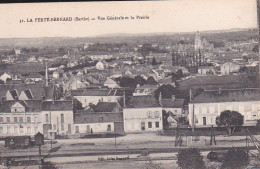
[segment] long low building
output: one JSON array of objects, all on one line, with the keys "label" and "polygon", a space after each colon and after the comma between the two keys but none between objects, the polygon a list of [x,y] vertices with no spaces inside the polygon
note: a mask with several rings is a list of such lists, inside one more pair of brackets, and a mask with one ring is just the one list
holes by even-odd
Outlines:
[{"label": "long low building", "polygon": [[192,127],[196,126],[201,127],[207,127],[212,125],[216,126],[216,117],[220,115],[222,111],[227,110],[236,111],[240,113],[244,116],[244,125],[255,125],[256,121],[260,119],[260,89],[236,89],[224,90],[218,89],[220,90],[211,90],[202,92],[201,94],[193,98],[189,106],[189,122]]}]

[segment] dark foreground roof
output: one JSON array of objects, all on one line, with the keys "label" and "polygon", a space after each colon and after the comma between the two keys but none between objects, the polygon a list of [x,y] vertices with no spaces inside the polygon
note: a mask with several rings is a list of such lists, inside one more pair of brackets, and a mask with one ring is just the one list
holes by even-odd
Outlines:
[{"label": "dark foreground roof", "polygon": [[73,106],[72,101],[54,101],[56,102],[50,101],[43,101],[42,106],[42,111],[68,111],[73,110]]},{"label": "dark foreground roof", "polygon": [[193,98],[192,102],[190,103],[209,103],[226,102],[230,102],[255,101],[260,101],[260,89],[232,89],[228,90],[215,90],[205,91],[203,92],[199,95]]},{"label": "dark foreground roof", "polygon": [[131,108],[146,108],[157,107],[161,107],[158,101],[158,100],[155,99],[154,96],[149,95],[147,96],[135,96],[131,97],[129,101],[128,102],[126,107]]},{"label": "dark foreground roof", "polygon": [[185,99],[173,99],[175,100],[169,99],[162,99],[162,106],[165,108],[183,108]]},{"label": "dark foreground roof", "polygon": [[30,89],[32,95],[34,100],[39,100],[43,99],[43,96],[46,99],[51,99],[53,98],[54,88],[53,84],[48,85],[50,86],[45,86],[45,85],[41,83],[41,84],[36,83],[34,84],[8,84],[0,85],[0,97],[5,97],[8,90],[10,91],[12,90],[16,90],[18,94],[19,95],[20,95],[22,91],[28,90]]}]

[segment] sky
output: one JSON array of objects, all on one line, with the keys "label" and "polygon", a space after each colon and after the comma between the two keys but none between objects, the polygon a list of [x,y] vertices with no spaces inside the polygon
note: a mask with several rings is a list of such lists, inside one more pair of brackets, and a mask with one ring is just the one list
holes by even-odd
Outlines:
[{"label": "sky", "polygon": [[[50,3],[18,4],[0,4],[0,38],[25,38],[48,37],[84,37],[108,34],[121,33],[135,34],[148,33],[163,33],[188,32],[214,30],[222,30],[238,28],[257,28],[257,13],[256,0],[175,0],[173,1],[133,1],[127,2],[123,1],[119,2],[80,2]],[[25,22],[30,19],[35,20],[35,18],[45,18],[48,17],[72,17],[73,20],[75,17],[96,18],[95,21],[73,21],[69,22]],[[131,18],[130,15],[135,19],[123,20],[107,20],[108,16],[122,16]],[[139,16],[148,16],[150,19],[136,19],[137,14]],[[105,20],[97,20],[98,16],[106,18]],[[22,23],[18,23],[21,19],[26,21]]]}]

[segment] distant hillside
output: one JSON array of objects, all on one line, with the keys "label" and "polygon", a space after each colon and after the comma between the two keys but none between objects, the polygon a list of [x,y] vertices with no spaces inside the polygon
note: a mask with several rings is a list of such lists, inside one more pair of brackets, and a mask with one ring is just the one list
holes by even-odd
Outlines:
[{"label": "distant hillside", "polygon": [[[20,47],[28,47],[33,46],[37,47],[50,46],[76,46],[81,45],[85,43],[92,42],[110,42],[114,43],[119,42],[125,42],[129,44],[157,43],[162,45],[165,44],[177,43],[178,39],[183,37],[188,38],[193,41],[195,36],[195,32],[190,32],[186,33],[160,33],[138,34],[127,34],[123,33],[109,34],[101,35],[93,37],[79,37],[81,38],[75,37],[76,38],[68,37],[62,37],[30,38],[0,38],[0,50],[8,49],[19,46]],[[201,35],[205,37],[212,42],[216,41],[217,42],[225,40],[246,40],[253,37],[258,37],[258,29],[231,29],[229,30],[223,30],[207,31],[201,32]]]}]

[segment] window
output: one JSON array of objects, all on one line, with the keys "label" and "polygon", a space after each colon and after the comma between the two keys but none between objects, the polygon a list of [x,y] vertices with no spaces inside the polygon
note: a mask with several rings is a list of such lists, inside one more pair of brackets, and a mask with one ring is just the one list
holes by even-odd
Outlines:
[{"label": "window", "polygon": [[145,122],[141,122],[141,130],[145,130]]},{"label": "window", "polygon": [[157,110],[155,113],[155,118],[159,118],[159,112]]},{"label": "window", "polygon": [[14,133],[17,134],[18,132],[18,127],[14,127]]},{"label": "window", "polygon": [[148,118],[152,118],[152,112],[148,111],[150,112],[147,112],[147,114]]},{"label": "window", "polygon": [[209,107],[209,113],[213,114],[214,112],[215,114],[215,107],[211,106],[213,107]]},{"label": "window", "polygon": [[18,122],[18,118],[16,117],[14,117],[14,123],[17,123]]},{"label": "window", "polygon": [[38,117],[36,116],[34,116],[34,123],[38,123]]},{"label": "window", "polygon": [[77,126],[75,127],[76,133],[79,133],[79,126]]},{"label": "window", "polygon": [[20,124],[21,123],[23,123],[23,117],[19,117]]},{"label": "window", "polygon": [[11,127],[9,126],[7,126],[7,134],[11,133]]},{"label": "window", "polygon": [[34,133],[37,133],[38,131],[38,127],[34,127]]},{"label": "window", "polygon": [[64,114],[61,114],[61,123],[64,123]]},{"label": "window", "polygon": [[27,127],[27,133],[31,133],[31,127]]},{"label": "window", "polygon": [[64,123],[61,123],[61,129],[63,132],[64,128]]},{"label": "window", "polygon": [[10,123],[10,117],[7,117],[7,123]]},{"label": "window", "polygon": [[57,129],[55,124],[54,126],[53,124],[53,130],[56,130]]},{"label": "window", "polygon": [[108,125],[107,130],[107,131],[111,131],[111,125]]},{"label": "window", "polygon": [[98,121],[101,123],[103,122],[103,117],[99,117]]},{"label": "window", "polygon": [[195,117],[195,124],[198,124],[198,117]]},{"label": "window", "polygon": [[207,113],[207,107],[202,107],[202,112],[203,114]]},{"label": "window", "polygon": [[24,131],[23,126],[20,126],[20,133],[24,133]]},{"label": "window", "polygon": [[45,114],[45,122],[48,123],[49,121],[49,119],[48,114]]},{"label": "window", "polygon": [[0,127],[0,133],[3,133],[3,127]]},{"label": "window", "polygon": [[159,122],[157,122],[159,121],[155,122],[156,126],[156,128],[159,128]]},{"label": "window", "polygon": [[152,122],[148,122],[148,128],[152,128]]},{"label": "window", "polygon": [[3,117],[0,117],[0,122],[3,122]]},{"label": "window", "polygon": [[27,117],[27,122],[30,123],[31,121],[31,117]]}]

